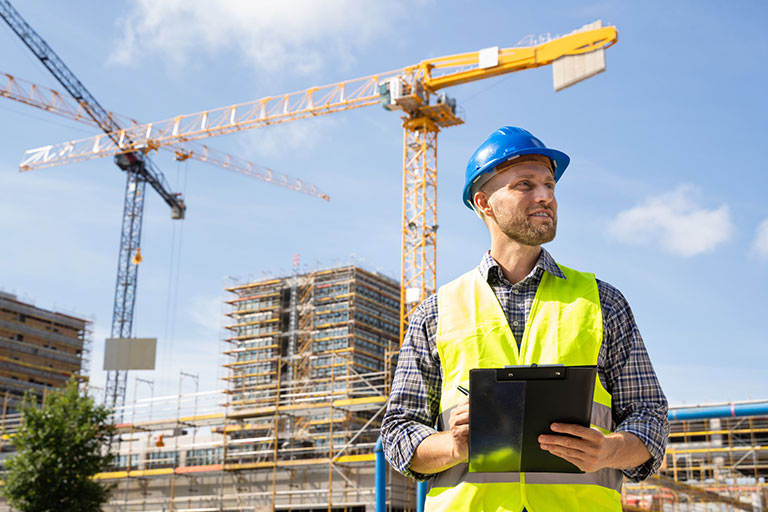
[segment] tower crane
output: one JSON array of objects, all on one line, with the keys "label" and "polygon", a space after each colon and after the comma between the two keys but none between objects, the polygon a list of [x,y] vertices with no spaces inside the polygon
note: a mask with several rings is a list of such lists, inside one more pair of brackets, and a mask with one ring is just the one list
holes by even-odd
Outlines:
[{"label": "tower crane", "polygon": [[[192,159],[264,181],[279,186],[329,201],[330,197],[315,185],[289,175],[217,150],[206,145],[192,142],[187,142],[181,145],[164,145],[162,148],[173,152],[176,160]],[[47,87],[24,80],[4,72],[0,72],[0,97],[4,97],[86,125],[99,127],[86,112],[81,104],[68,95]],[[110,116],[124,126],[138,126],[138,121],[109,111]]]},{"label": "tower crane", "polygon": [[[133,316],[135,303],[145,191],[147,182],[170,207],[172,219],[184,219],[186,206],[180,194],[171,192],[163,174],[147,156],[145,151],[124,151],[115,155],[116,166],[127,173],[113,313],[110,333],[112,338],[131,338],[133,329]],[[59,113],[81,121],[88,119],[110,137],[116,137],[114,143],[128,141],[123,137],[116,136],[126,125],[121,123],[126,119],[107,112],[45,41],[23,18],[8,0],[0,0],[0,16],[78,104],[74,105],[58,92],[37,87],[35,92],[48,93],[50,98],[56,98],[43,107],[39,101],[41,97],[30,94],[25,97],[25,103]],[[312,185],[308,185],[284,175],[275,177],[271,170],[262,170],[251,164],[220,153],[201,145],[186,145],[183,149],[175,148],[177,159],[194,158],[228,168],[323,198],[329,199]],[[119,422],[125,398],[127,370],[108,371],[104,395],[106,403],[115,409],[115,421]],[[131,126],[139,126],[133,120]],[[9,86],[8,91],[15,90]]]},{"label": "tower crane", "polygon": [[[597,60],[596,71],[587,71],[555,86],[557,91],[605,69],[604,51],[618,40],[617,28],[596,22],[569,34],[508,48],[493,47],[478,51],[431,59],[397,70],[290,93],[175,117],[162,121],[137,126],[106,135],[29,150],[20,166],[24,168],[35,168],[74,162],[111,155],[159,148],[167,144],[184,142],[373,105],[379,103],[389,110],[401,110],[404,130],[400,336],[402,341],[410,316],[421,300],[436,290],[436,231],[437,135],[441,129],[464,123],[456,111],[456,102],[441,91],[449,87],[533,68],[554,64],[556,75],[579,59]],[[575,68],[585,64],[580,60]]]}]

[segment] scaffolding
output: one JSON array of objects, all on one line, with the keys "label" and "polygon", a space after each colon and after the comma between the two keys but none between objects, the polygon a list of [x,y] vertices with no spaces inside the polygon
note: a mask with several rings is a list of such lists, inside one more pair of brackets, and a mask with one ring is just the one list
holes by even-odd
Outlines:
[{"label": "scaffolding", "polygon": [[[132,422],[117,426],[123,441],[112,471],[99,474],[98,478],[118,484],[108,510],[308,510],[334,510],[357,511],[371,510],[375,500],[374,441],[378,433],[378,423],[385,406],[382,389],[368,386],[370,380],[380,380],[382,371],[372,375],[363,375],[349,380],[350,387],[363,382],[368,391],[355,398],[315,394],[296,403],[297,388],[287,385],[280,389],[280,399],[273,404],[250,408],[230,409],[221,399],[226,393],[222,391],[136,400],[124,413]],[[338,441],[325,443],[294,442],[283,428],[287,419],[320,417],[330,424],[326,434],[312,432],[306,439],[330,438]],[[389,480],[394,510],[415,510],[414,486],[403,478],[394,477]],[[369,421],[352,432],[339,419],[350,413],[369,414]]]},{"label": "scaffolding", "polygon": [[[228,327],[230,348],[224,352],[231,357],[228,380],[227,424],[224,428],[223,471],[241,473],[253,470],[271,470],[271,507],[324,506],[328,509],[361,506],[373,499],[373,479],[362,489],[359,467],[370,473],[374,459],[373,451],[385,406],[392,369],[386,360],[398,347],[399,286],[396,281],[353,265],[300,273],[295,259],[293,276],[264,280],[225,289],[235,297],[228,301],[232,322]],[[319,490],[283,493],[279,492],[281,475],[288,471],[295,483],[298,473],[306,481],[318,482],[321,471],[327,475]]]}]

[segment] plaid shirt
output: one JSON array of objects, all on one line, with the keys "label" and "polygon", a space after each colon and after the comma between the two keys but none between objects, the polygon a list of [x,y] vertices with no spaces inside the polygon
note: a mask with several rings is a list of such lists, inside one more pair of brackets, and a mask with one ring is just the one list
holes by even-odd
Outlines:
[{"label": "plaid shirt", "polygon": [[[602,384],[612,394],[612,412],[616,432],[629,432],[637,436],[649,450],[652,458],[644,464],[624,471],[625,476],[633,480],[645,479],[658,469],[663,460],[669,429],[667,414],[668,404],[656,376],[628,303],[620,291],[607,283],[597,280],[603,319],[603,340],[598,357],[598,374]],[[409,471],[409,467],[417,446],[426,437],[436,432],[435,425],[438,417],[442,383],[442,371],[436,344],[436,332],[438,312],[437,295],[432,295],[419,306],[412,316],[401,350],[386,414],[382,423],[381,432],[386,458],[394,468],[405,475],[424,481],[430,476]],[[513,285],[505,279],[497,262],[486,252],[479,267],[500,302],[516,340],[521,340],[538,286],[545,271],[559,278],[565,277],[549,253],[544,248],[533,270],[520,282]]]}]

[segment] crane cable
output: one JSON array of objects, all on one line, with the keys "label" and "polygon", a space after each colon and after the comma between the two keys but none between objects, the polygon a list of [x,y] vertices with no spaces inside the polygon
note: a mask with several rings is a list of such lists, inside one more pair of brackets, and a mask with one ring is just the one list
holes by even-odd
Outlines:
[{"label": "crane cable", "polygon": [[[163,341],[163,348],[160,359],[163,367],[172,360],[175,338],[176,322],[178,314],[178,300],[181,269],[181,260],[184,222],[181,218],[181,222],[172,222],[170,259],[168,277],[168,285],[166,297],[165,322]],[[181,193],[185,198],[188,180],[188,161],[177,161],[175,182],[176,181],[175,189],[179,191],[179,185],[182,184]]]}]

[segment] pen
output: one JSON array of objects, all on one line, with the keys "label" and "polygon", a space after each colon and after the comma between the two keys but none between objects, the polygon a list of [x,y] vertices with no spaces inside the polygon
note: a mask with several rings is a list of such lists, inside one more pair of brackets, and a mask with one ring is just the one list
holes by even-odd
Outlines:
[{"label": "pen", "polygon": [[469,390],[460,385],[458,385],[456,386],[459,391],[466,396],[469,396]]}]

